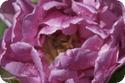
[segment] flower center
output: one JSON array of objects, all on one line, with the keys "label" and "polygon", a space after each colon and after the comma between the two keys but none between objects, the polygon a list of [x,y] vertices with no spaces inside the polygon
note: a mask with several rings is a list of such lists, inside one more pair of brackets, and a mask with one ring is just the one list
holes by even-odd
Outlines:
[{"label": "flower center", "polygon": [[44,46],[44,50],[46,54],[46,57],[49,62],[53,61],[57,55],[61,52],[63,52],[67,50],[68,49],[74,48],[73,47],[72,42],[72,38],[69,36],[62,35],[58,35],[54,34],[54,35],[47,36],[46,39]]}]

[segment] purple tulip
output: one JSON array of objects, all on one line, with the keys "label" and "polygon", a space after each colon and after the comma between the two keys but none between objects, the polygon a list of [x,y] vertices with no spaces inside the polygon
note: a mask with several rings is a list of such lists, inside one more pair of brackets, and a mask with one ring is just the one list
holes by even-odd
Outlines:
[{"label": "purple tulip", "polygon": [[22,83],[35,83],[33,82],[40,83],[108,83],[113,73],[119,68],[124,65],[125,61],[125,51],[124,53],[125,45],[125,29],[124,24],[125,26],[124,17],[124,7],[122,3],[116,0],[38,0],[37,4],[30,1],[32,0],[9,0],[4,3],[0,9],[1,19],[9,26],[4,33],[3,37],[1,41],[0,56],[0,64],[4,69],[8,71],[18,79]]}]

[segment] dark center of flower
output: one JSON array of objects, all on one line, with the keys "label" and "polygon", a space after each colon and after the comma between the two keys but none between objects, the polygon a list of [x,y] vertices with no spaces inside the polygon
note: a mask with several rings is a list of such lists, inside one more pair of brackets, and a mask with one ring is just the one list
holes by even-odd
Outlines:
[{"label": "dark center of flower", "polygon": [[68,48],[69,49],[76,47],[72,44],[76,41],[77,41],[78,38],[74,36],[68,36],[64,35],[59,32],[58,34],[58,32],[51,35],[47,36],[46,35],[46,39],[45,42],[44,47],[43,47],[46,54],[46,57],[49,62],[53,61],[54,60],[56,56],[59,56],[57,55],[61,52],[65,52]]}]

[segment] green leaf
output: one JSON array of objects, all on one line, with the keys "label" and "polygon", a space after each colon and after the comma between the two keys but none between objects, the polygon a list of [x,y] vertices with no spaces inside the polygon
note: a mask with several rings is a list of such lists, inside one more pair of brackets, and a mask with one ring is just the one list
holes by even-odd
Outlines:
[{"label": "green leaf", "polygon": [[32,3],[37,4],[38,0],[31,0]]},{"label": "green leaf", "polygon": [[11,74],[4,69],[0,67],[0,74],[3,80],[7,82],[8,83],[19,83],[19,81]]},{"label": "green leaf", "polygon": [[0,18],[0,39],[2,37],[5,30],[7,26]]},{"label": "green leaf", "polygon": [[107,83],[117,83],[121,81],[124,77],[125,73],[125,66],[122,67],[115,72],[112,76],[109,82]]},{"label": "green leaf", "polygon": [[12,77],[12,75],[8,72],[2,68],[0,66],[0,73],[1,77],[5,78],[10,77]]},{"label": "green leaf", "polygon": [[15,79],[12,79],[7,82],[9,83],[19,83],[19,81]]}]

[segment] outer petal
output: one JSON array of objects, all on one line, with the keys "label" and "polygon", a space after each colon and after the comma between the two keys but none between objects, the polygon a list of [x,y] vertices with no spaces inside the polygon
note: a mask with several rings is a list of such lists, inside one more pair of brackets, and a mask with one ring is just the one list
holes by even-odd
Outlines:
[{"label": "outer petal", "polygon": [[107,81],[105,80],[109,79],[107,78],[111,76],[114,69],[117,65],[116,62],[117,64],[118,56],[118,52],[117,47],[112,48],[107,44],[105,44],[101,49],[99,52],[99,56],[96,61],[95,66],[95,72],[94,81],[93,79],[92,83],[103,83]]},{"label": "outer petal", "polygon": [[54,7],[61,7],[62,6],[63,7],[67,5],[65,4],[60,2],[54,1],[48,1],[50,2],[45,2],[47,3],[43,4],[43,8],[44,10],[48,10]]},{"label": "outer petal", "polygon": [[[41,33],[46,34],[51,34],[57,31],[58,30],[62,30],[66,28],[70,27],[70,24],[76,24],[83,20],[82,18],[77,16],[75,17],[67,16],[62,14],[58,12],[53,13],[49,14],[43,23],[44,24],[48,25],[46,26],[41,29]],[[71,30],[70,28],[69,30]]]},{"label": "outer petal", "polygon": [[[11,62],[15,62],[16,61],[20,62],[19,65],[19,69],[17,69],[17,72],[20,71],[21,66],[25,64],[26,63],[35,64],[32,66],[36,67],[35,71],[36,70],[40,73],[36,74],[39,75],[37,76],[41,78],[41,82],[44,83],[45,83],[45,75],[43,71],[44,71],[42,62],[41,61],[40,57],[38,53],[30,44],[23,42],[16,42],[18,43],[11,44],[11,48],[10,50],[8,46],[7,50],[5,55],[4,53],[1,64],[4,66],[9,66],[6,68],[9,68],[8,72],[9,71],[13,74],[17,76],[23,77],[21,76],[22,75],[15,72],[13,72],[14,71],[13,68],[10,66],[14,66],[15,67],[18,63],[11,64]],[[22,69],[22,72],[26,73],[23,71]],[[12,72],[11,70],[11,67],[12,68]],[[9,62],[10,64],[10,65],[8,64]],[[26,76],[27,79],[28,76]],[[28,69],[27,71],[29,71]],[[25,74],[27,75],[27,73]],[[32,71],[31,72],[32,74]]]},{"label": "outer petal", "polygon": [[41,83],[40,80],[38,72],[36,68],[33,64],[26,63],[24,64],[25,63],[15,62],[12,62],[8,63],[5,67],[6,70],[10,72],[10,73],[14,75],[19,79],[21,83],[33,83],[34,82]]},{"label": "outer petal", "polygon": [[82,16],[82,17],[86,19],[87,17],[87,19],[90,18],[92,19],[90,20],[93,20],[96,13],[97,13],[96,9],[90,6],[83,3],[76,2],[73,0],[72,1],[72,8],[75,13]]},{"label": "outer petal", "polygon": [[103,41],[99,36],[95,35],[95,36],[89,38],[83,43],[82,48],[87,49],[94,50],[92,51],[96,50],[100,50],[101,46],[103,45]]}]

